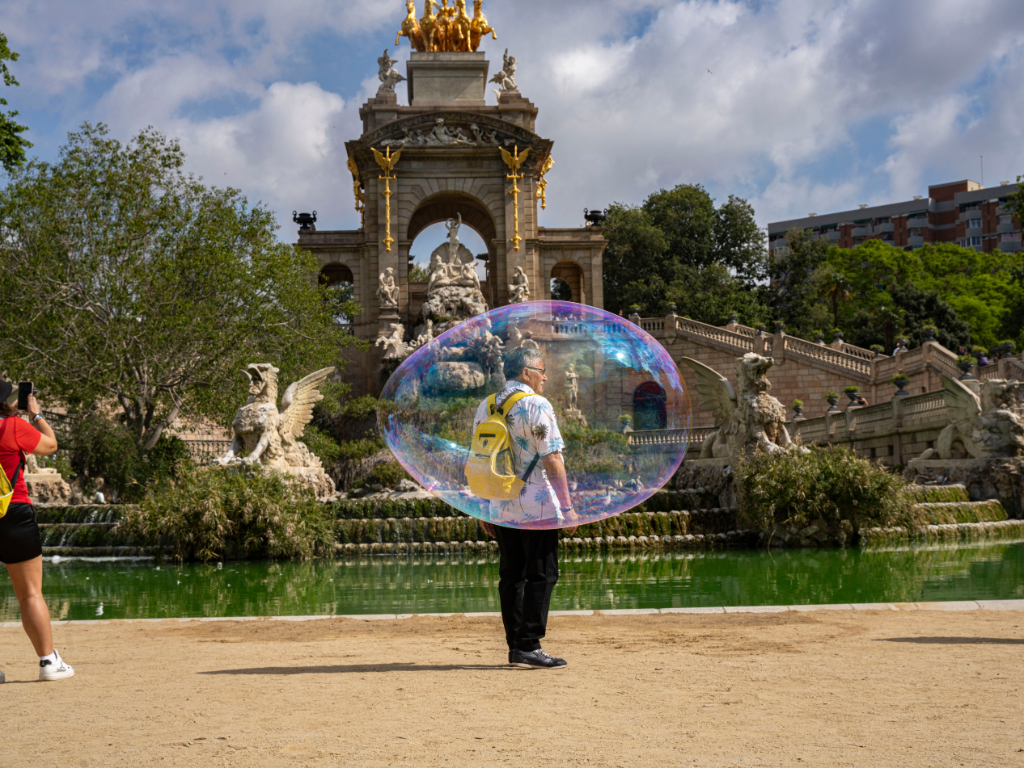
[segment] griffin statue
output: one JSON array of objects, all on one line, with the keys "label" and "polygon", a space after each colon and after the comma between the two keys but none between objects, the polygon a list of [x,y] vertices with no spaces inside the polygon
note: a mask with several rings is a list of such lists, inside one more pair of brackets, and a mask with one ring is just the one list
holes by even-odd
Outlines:
[{"label": "griffin statue", "polygon": [[697,380],[698,408],[713,411],[718,429],[705,439],[700,459],[740,457],[759,446],[769,453],[779,453],[796,446],[791,440],[785,425],[785,409],[775,397],[768,394],[771,387],[766,375],[774,360],[750,352],[737,360],[737,374],[738,394],[728,379],[704,364],[689,358],[680,359],[694,371]]},{"label": "griffin statue", "polygon": [[936,441],[935,448],[926,450],[920,459],[944,459],[1012,457],[1024,454],[1024,421],[1021,417],[1021,401],[1024,397],[1024,382],[990,379],[982,382],[981,397],[961,382],[943,375],[943,393],[947,411],[951,416],[951,423],[942,430]]},{"label": "griffin statue", "polygon": [[232,424],[234,435],[232,444],[226,454],[214,462],[223,465],[239,463],[250,464],[260,463],[295,476],[315,490],[318,498],[331,497],[335,490],[333,481],[326,474],[319,459],[300,441],[305,427],[311,420],[314,405],[323,398],[318,389],[336,369],[332,366],[312,373],[287,388],[281,400],[281,410],[277,408],[278,386],[277,375],[279,369],[269,364],[251,364],[243,373],[249,381],[249,396],[246,405],[238,410]]}]

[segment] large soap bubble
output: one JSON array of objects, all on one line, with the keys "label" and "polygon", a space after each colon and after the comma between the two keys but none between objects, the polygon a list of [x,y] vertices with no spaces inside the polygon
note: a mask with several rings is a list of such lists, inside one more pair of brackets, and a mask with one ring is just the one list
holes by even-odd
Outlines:
[{"label": "large soap bubble", "polygon": [[[632,322],[593,307],[568,302],[538,301],[508,305],[469,319],[416,350],[391,376],[380,397],[378,422],[385,441],[403,467],[430,492],[460,510],[482,520],[508,527],[535,529],[567,527],[611,517],[640,504],[667,483],[683,459],[690,418],[689,400],[675,362],[655,339]],[[561,447],[574,511],[564,515],[552,493],[541,462],[537,463],[518,500],[492,501],[472,494],[465,474],[478,410],[487,396],[501,392],[506,385],[502,364],[516,347],[534,347],[540,352],[547,377],[542,396],[524,399],[510,409],[509,425],[516,475],[521,477],[536,454]],[[550,435],[537,425],[537,407],[556,423]]]}]

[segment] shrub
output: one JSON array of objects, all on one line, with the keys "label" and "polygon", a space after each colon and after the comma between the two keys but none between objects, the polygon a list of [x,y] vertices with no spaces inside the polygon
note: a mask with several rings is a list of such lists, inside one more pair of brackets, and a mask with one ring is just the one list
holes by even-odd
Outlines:
[{"label": "shrub", "polygon": [[906,374],[897,374],[890,378],[889,382],[895,386],[902,388],[908,384],[910,380]]},{"label": "shrub", "polygon": [[957,362],[958,366],[972,366],[977,362],[972,356],[968,355],[959,355],[957,358]]},{"label": "shrub", "polygon": [[881,354],[885,352],[885,347],[879,344],[873,344],[868,348],[872,351]]},{"label": "shrub", "polygon": [[859,386],[852,385],[844,388],[844,394],[855,394],[860,392]]},{"label": "shrub", "polygon": [[289,485],[279,473],[256,466],[201,468],[182,465],[177,477],[164,478],[150,487],[138,506],[129,508],[122,524],[127,532],[152,543],[169,547],[176,559],[208,561],[219,558],[279,558],[302,559],[333,553],[334,526],[328,505],[317,503],[311,490]]},{"label": "shrub", "polygon": [[1007,339],[1000,342],[998,346],[1004,349],[1008,349],[1008,354],[1012,354],[1016,351],[1016,346],[1015,342],[1011,339]]},{"label": "shrub", "polygon": [[802,400],[798,399],[794,399],[792,403],[792,407],[794,410],[798,408],[802,408],[804,406],[804,402]]},{"label": "shrub", "polygon": [[830,391],[825,393],[824,398],[825,400],[834,399],[838,399],[840,394],[834,391]]},{"label": "shrub", "polygon": [[134,502],[143,496],[147,484],[165,477],[173,476],[182,462],[188,463],[190,458],[187,445],[179,437],[162,434],[149,454],[141,454],[130,430],[122,424],[94,413],[76,420],[70,443],[70,463],[75,473],[86,476],[84,491],[92,490],[96,478],[102,477],[121,501]]},{"label": "shrub", "polygon": [[980,346],[973,346],[971,350],[972,354],[977,355],[988,355],[988,349],[984,347]]},{"label": "shrub", "polygon": [[759,452],[738,462],[736,482],[740,501],[739,523],[747,527],[762,531],[767,543],[777,534],[804,529],[813,524],[830,532],[831,537],[843,545],[852,534],[869,527],[915,526],[912,498],[903,493],[904,481],[900,478],[840,445],[775,455]]}]

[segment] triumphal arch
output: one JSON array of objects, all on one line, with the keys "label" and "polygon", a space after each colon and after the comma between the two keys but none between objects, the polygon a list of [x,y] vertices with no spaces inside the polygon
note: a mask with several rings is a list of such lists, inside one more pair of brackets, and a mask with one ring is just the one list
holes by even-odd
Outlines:
[{"label": "triumphal arch", "polygon": [[[348,366],[347,376],[359,391],[376,393],[382,384],[380,371],[420,339],[437,334],[431,316],[458,317],[480,310],[519,301],[551,298],[551,278],[563,279],[577,302],[603,307],[602,254],[606,243],[599,226],[549,228],[538,225],[538,209],[545,207],[549,172],[555,182],[553,142],[536,133],[537,108],[521,94],[516,83],[517,60],[505,50],[499,71],[490,77],[487,55],[477,49],[485,36],[497,37],[487,24],[478,0],[471,18],[463,0],[426,1],[426,13],[419,19],[412,1],[400,33],[415,47],[403,76],[386,50],[379,60],[381,88],[360,110],[364,134],[347,142],[347,172],[351,174],[356,208],[363,220],[360,230],[327,232],[307,223],[299,233],[299,246],[317,253],[325,282],[351,281],[361,309],[351,326],[357,337],[379,343]],[[449,236],[432,254],[430,280],[409,281],[412,262],[411,244],[426,227],[447,221]],[[460,227],[475,229],[486,245],[485,253],[473,254],[457,241]],[[409,104],[400,104],[394,85],[407,79]],[[483,264],[484,279],[479,280],[465,264]],[[497,104],[486,104],[488,86],[497,94]]]}]

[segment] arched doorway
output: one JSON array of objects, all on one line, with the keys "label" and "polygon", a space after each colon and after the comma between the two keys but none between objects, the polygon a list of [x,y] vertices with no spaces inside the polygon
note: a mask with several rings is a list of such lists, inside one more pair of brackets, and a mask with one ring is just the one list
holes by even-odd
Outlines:
[{"label": "arched doorway", "polygon": [[665,391],[660,385],[654,382],[645,382],[635,389],[633,397],[634,429],[638,431],[643,430],[667,429],[667,412],[666,408],[667,398]]},{"label": "arched doorway", "polygon": [[474,196],[461,192],[442,192],[422,200],[410,218],[406,234],[410,270],[410,289],[409,308],[411,317],[416,317],[423,300],[431,252],[447,240],[446,221],[461,216],[460,242],[468,248],[475,258],[474,265],[481,280],[481,289],[490,307],[496,306],[495,289],[495,267],[494,260],[497,231],[493,216],[484,203]]},{"label": "arched doorway", "polygon": [[323,266],[319,276],[319,283],[327,289],[328,299],[334,306],[334,321],[340,325],[351,326],[355,312],[355,294],[354,277],[350,268],[343,264],[334,263]]},{"label": "arched doorway", "polygon": [[559,261],[553,268],[550,275],[552,282],[551,286],[553,292],[557,281],[564,284],[572,298],[562,300],[574,301],[578,303],[586,303],[586,295],[584,287],[584,275],[583,270],[576,262],[568,260]]},{"label": "arched doorway", "polygon": [[550,287],[551,295],[551,299],[557,301],[566,301],[570,302],[574,300],[572,290],[568,283],[560,278],[552,278]]}]

